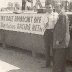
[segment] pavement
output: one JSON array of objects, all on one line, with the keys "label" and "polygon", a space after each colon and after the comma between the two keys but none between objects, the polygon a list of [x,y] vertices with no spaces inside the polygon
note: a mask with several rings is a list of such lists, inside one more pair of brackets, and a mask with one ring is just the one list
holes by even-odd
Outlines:
[{"label": "pavement", "polygon": [[[0,47],[0,72],[52,72],[52,68],[40,68],[45,65],[45,59],[44,59],[40,57],[36,58],[38,57],[32,57],[32,56],[31,52],[26,51],[21,49],[12,47],[8,47],[4,48]],[[70,66],[69,68],[67,65],[67,72],[72,72],[72,67]]]}]

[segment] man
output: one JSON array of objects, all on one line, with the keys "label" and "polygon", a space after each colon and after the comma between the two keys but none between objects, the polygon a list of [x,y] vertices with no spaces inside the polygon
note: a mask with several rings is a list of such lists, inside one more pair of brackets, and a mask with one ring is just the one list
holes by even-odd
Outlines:
[{"label": "man", "polygon": [[66,62],[66,50],[68,46],[70,38],[69,29],[69,24],[68,17],[62,8],[64,7],[59,3],[57,3],[55,7],[55,8],[59,15],[58,18],[57,23],[55,25],[53,33],[53,48],[54,52],[53,50],[54,54],[53,53],[54,57],[54,59],[53,63],[54,61],[53,68],[53,72],[67,72],[65,71],[66,69],[65,68],[66,64],[65,66]]},{"label": "man", "polygon": [[50,52],[53,42],[53,30],[56,23],[57,15],[58,14],[53,12],[53,8],[51,4],[47,4],[46,7],[46,13],[44,17],[44,23],[45,25],[44,26],[45,30],[44,34],[44,38],[46,53],[45,51],[46,55],[46,66],[44,67],[50,67],[50,60],[51,62],[50,58],[50,54],[51,50]]}]

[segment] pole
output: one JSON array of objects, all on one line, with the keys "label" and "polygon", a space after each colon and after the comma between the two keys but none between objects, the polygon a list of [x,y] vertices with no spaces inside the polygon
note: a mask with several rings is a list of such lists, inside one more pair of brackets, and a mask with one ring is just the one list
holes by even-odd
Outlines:
[{"label": "pole", "polygon": [[31,0],[31,7],[33,10],[33,0]]}]

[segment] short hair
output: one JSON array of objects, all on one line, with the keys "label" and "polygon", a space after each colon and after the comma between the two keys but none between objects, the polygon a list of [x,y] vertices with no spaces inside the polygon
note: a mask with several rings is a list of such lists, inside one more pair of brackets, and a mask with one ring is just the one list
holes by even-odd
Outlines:
[{"label": "short hair", "polygon": [[55,3],[56,6],[61,6],[59,7],[63,8],[63,4],[59,2],[60,3]]},{"label": "short hair", "polygon": [[47,1],[45,2],[45,6],[48,5],[52,5],[51,2]]},{"label": "short hair", "polygon": [[51,5],[53,7],[51,3],[47,4],[46,3],[45,7]]}]

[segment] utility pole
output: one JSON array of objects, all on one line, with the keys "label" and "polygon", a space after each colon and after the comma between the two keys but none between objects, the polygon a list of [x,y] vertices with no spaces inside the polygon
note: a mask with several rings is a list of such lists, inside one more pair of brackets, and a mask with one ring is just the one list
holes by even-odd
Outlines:
[{"label": "utility pole", "polygon": [[26,0],[22,0],[22,10],[25,10],[26,2]]}]

